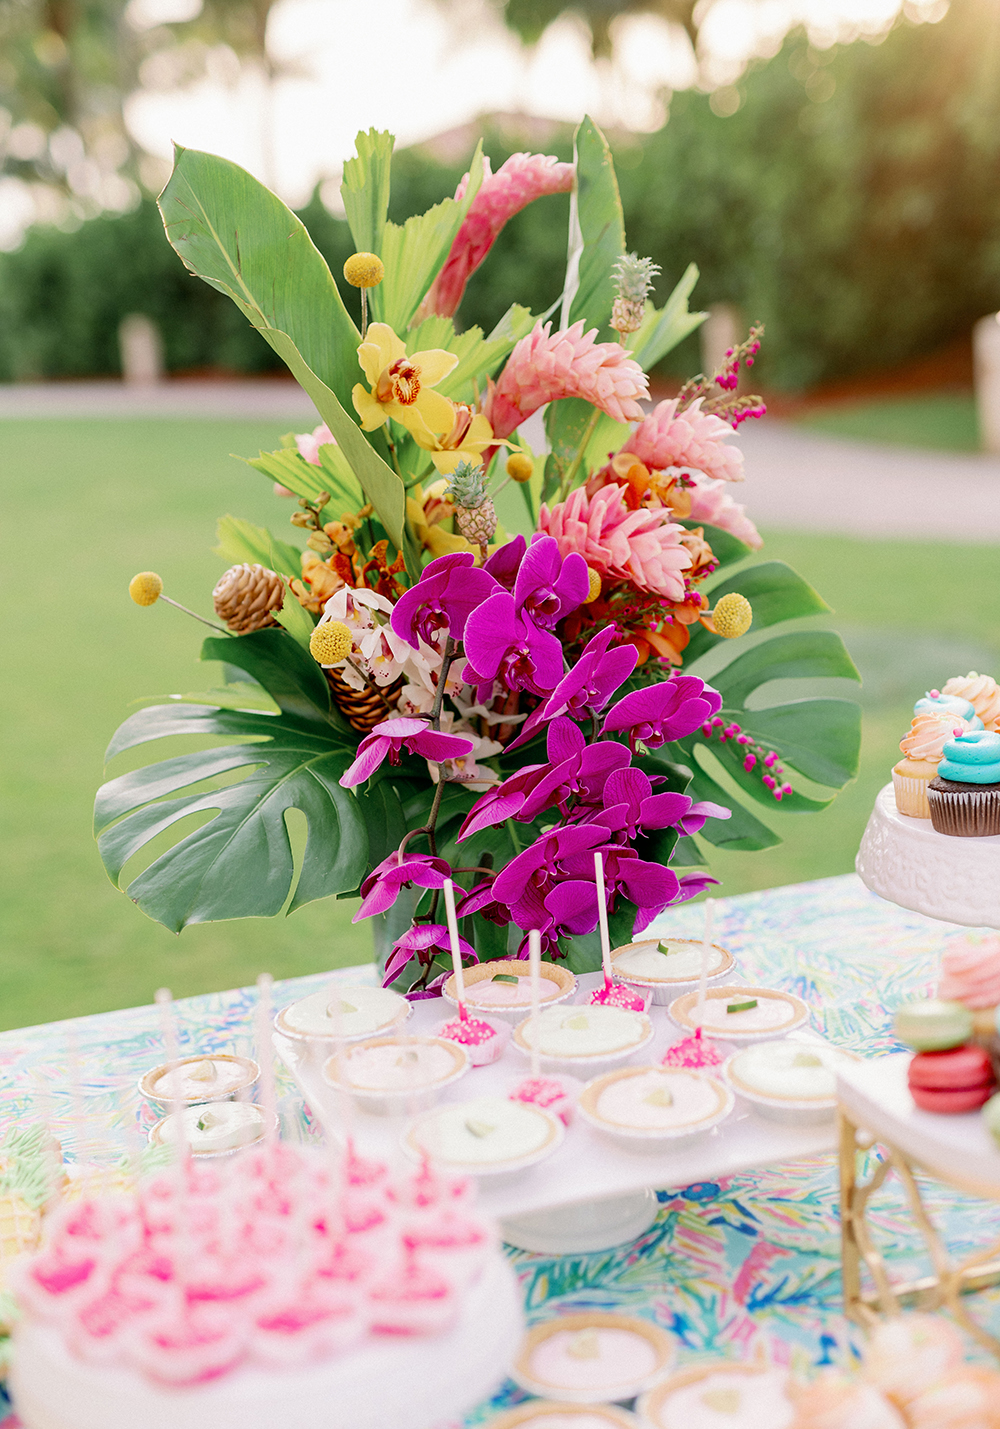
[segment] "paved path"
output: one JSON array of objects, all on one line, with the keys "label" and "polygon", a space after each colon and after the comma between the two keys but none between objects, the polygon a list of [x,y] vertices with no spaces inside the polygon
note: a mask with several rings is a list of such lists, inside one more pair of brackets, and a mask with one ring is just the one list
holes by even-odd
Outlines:
[{"label": "paved path", "polygon": [[[759,424],[748,422],[740,430],[739,441],[746,454],[746,482],[736,493],[758,525],[772,529],[812,530],[865,537],[941,538],[988,543],[1000,542],[1000,457],[975,454],[942,453],[839,439],[770,418]],[[280,418],[310,429],[317,417],[310,401],[296,385],[278,380],[230,382],[176,380],[152,387],[128,387],[113,381],[0,386],[0,418],[176,416]]]}]

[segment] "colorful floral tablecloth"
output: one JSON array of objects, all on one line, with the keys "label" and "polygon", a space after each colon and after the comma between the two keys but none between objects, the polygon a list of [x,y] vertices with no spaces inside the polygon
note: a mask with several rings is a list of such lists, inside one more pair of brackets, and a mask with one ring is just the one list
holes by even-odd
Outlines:
[{"label": "colorful floral tablecloth", "polygon": [[[741,1358],[766,1350],[773,1360],[807,1366],[841,1361],[854,1353],[853,1333],[841,1316],[836,1160],[826,1156],[745,1173],[727,1180],[660,1191],[661,1211],[655,1226],[635,1243],[606,1253],[557,1257],[511,1252],[523,1285],[528,1316],[533,1322],[570,1309],[620,1309],[654,1318],[676,1337],[680,1363],[707,1356]],[[966,931],[902,910],[869,893],[854,874],[717,901],[714,937],[733,951],[746,978],[794,991],[811,1006],[816,1027],[837,1043],[868,1056],[899,1049],[891,1029],[891,1011],[901,1000],[931,991],[946,942]],[[0,1124],[43,1117],[63,1143],[67,1158],[107,1165],[137,1155],[152,1117],[136,1089],[141,1073],[164,1059],[158,1011],[148,1006],[0,1034]],[[255,989],[240,989],[177,1002],[181,1052],[252,1051]],[[1000,1235],[1000,1208],[975,1202],[945,1187],[932,1187],[927,1198],[953,1248],[972,1247]],[[926,1273],[928,1267],[900,1190],[889,1179],[874,1216],[893,1274]],[[319,1133],[291,1082],[278,1076],[283,1135],[310,1139]],[[703,915],[699,906],[671,910],[656,926],[680,936],[699,936]],[[275,984],[275,1005],[284,1005],[321,985],[319,975]],[[523,1397],[510,1385],[492,1406],[483,1406],[466,1420],[469,1426],[487,1422],[494,1407]],[[1000,1328],[1000,1291],[979,1295],[980,1315]]]}]

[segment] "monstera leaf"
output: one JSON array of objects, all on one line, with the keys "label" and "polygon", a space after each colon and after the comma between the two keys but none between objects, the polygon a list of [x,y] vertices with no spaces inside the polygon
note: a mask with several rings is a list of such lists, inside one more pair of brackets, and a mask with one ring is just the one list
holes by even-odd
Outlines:
[{"label": "monstera leaf", "polygon": [[[284,631],[265,630],[237,638],[206,640],[201,658],[235,666],[262,685],[278,706],[278,714],[189,703],[154,706],[135,713],[117,731],[107,751],[108,759],[149,741],[175,735],[224,736],[224,745],[183,754],[114,778],[97,792],[94,829],[105,868],[117,886],[124,865],[157,837],[193,816],[210,817],[158,855],[128,886],[125,892],[146,914],[175,932],[190,923],[249,916],[272,916],[282,911],[296,872],[284,815],[295,808],[308,820],[308,839],[289,911],[317,899],[356,889],[369,866],[369,827],[395,828],[384,801],[369,811],[338,782],[356,754],[356,737],[330,705],[327,682],[307,653]],[[206,789],[203,782],[243,771],[243,779]]]}]

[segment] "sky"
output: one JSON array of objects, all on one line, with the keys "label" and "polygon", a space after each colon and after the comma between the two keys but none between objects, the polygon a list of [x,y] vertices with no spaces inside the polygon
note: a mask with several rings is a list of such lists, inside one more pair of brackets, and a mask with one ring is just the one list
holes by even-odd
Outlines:
[{"label": "sky", "polygon": [[[242,72],[226,52],[213,56],[211,76],[184,89],[168,88],[169,75],[146,74],[147,86],[130,101],[126,115],[133,134],[150,153],[168,161],[173,140],[228,156],[271,184],[292,205],[306,201],[317,181],[336,178],[360,128],[389,128],[401,146],[425,139],[488,112],[525,112],[574,122],[588,112],[600,122],[647,132],[664,120],[663,90],[690,86],[698,77],[684,32],[653,16],[626,16],[615,22],[615,61],[594,65],[585,26],[570,16],[559,20],[530,51],[506,31],[487,0],[379,0],[375,27],[370,4],[349,0],[281,0],[272,13],[268,35],[270,54],[290,72],[268,89],[259,75]],[[808,24],[815,43],[823,45],[883,30],[899,9],[899,0],[715,0],[701,33],[709,58],[709,79],[721,85],[733,81],[751,54],[775,52],[786,29],[799,20]],[[195,0],[131,0],[129,12],[138,25],[182,14]],[[906,0],[908,8],[924,5],[920,18],[938,18],[947,0]],[[335,183],[323,193],[335,201]]]}]

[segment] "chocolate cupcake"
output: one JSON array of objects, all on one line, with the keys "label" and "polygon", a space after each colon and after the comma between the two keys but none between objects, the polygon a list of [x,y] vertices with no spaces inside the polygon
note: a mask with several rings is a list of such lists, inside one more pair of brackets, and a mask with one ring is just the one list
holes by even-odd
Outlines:
[{"label": "chocolate cupcake", "polygon": [[948,835],[974,837],[1000,834],[1000,732],[971,730],[945,743],[937,776],[927,785],[927,796],[932,824],[936,831]]}]

